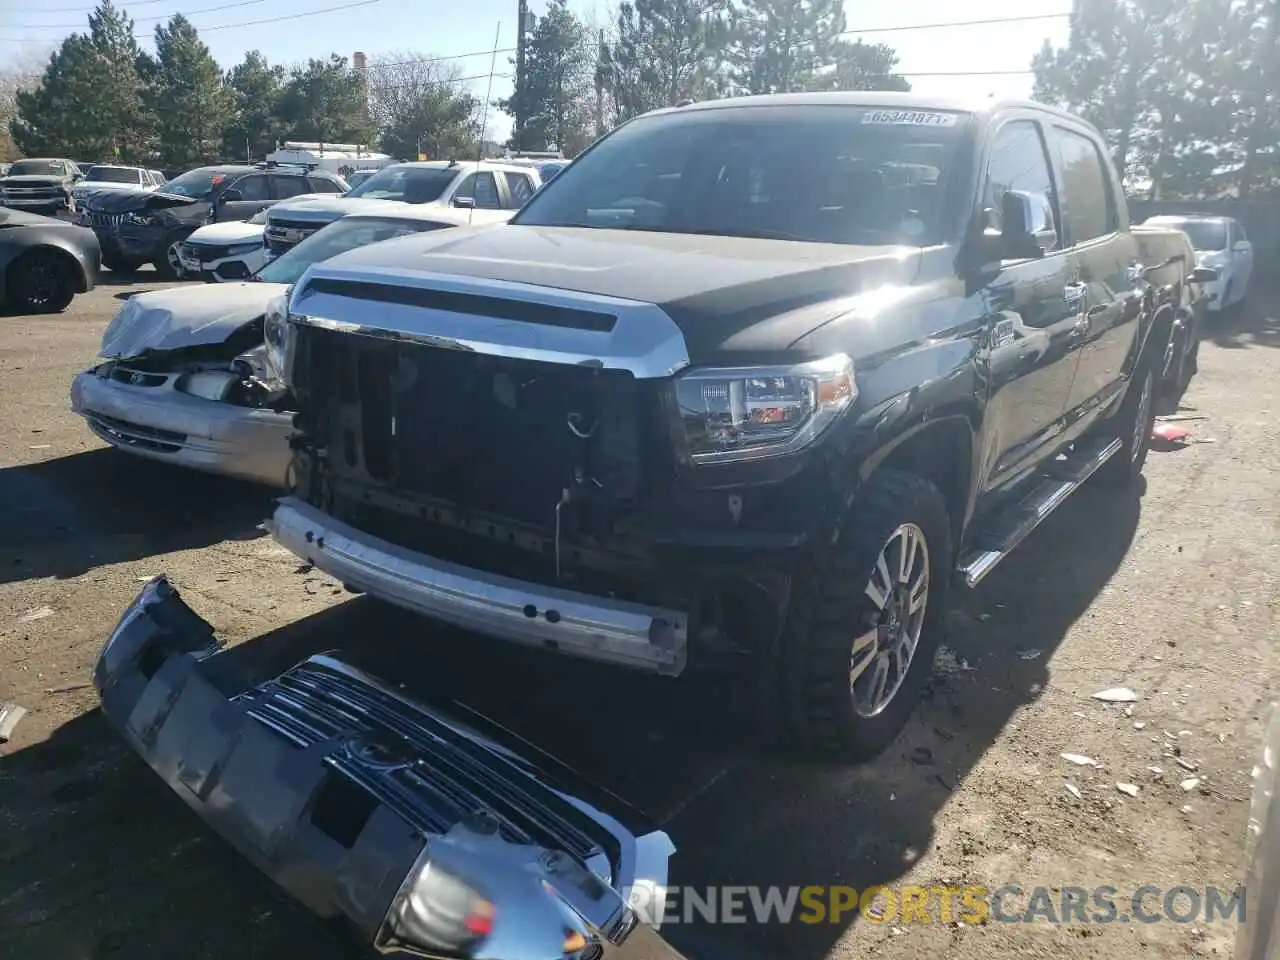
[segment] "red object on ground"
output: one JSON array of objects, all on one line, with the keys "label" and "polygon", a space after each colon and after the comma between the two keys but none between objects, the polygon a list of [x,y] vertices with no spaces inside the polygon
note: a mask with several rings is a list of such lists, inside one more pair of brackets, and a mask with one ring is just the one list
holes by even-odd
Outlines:
[{"label": "red object on ground", "polygon": [[1152,432],[1152,438],[1171,443],[1179,443],[1186,442],[1190,437],[1190,432],[1186,429],[1173,423],[1157,422],[1154,426]]}]

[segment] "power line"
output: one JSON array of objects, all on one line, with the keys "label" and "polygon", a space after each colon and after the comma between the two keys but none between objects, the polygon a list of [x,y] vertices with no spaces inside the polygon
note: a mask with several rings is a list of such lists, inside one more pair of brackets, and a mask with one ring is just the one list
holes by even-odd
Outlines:
[{"label": "power line", "polygon": [[[173,14],[149,17],[133,18],[134,23],[152,22],[168,20],[177,15],[189,16],[258,4],[265,2],[267,0],[239,0],[235,2],[189,11],[175,11]],[[20,29],[78,29],[86,25],[82,23],[72,24],[13,25]]]},{"label": "power line", "polygon": [[[268,18],[240,22],[197,27],[197,32],[205,32],[269,24],[305,18],[384,2],[384,0],[356,0],[354,1],[318,9]],[[231,6],[240,6],[260,0],[239,0],[239,2],[216,8],[210,8],[200,11],[190,11],[191,14],[206,12],[217,9],[225,9]],[[54,25],[16,25],[18,29],[52,29]],[[34,42],[29,38],[5,38],[0,38],[0,42],[14,42],[27,43]],[[56,29],[73,29],[84,25],[63,26]],[[166,19],[165,17],[147,19]]]},{"label": "power line", "polygon": [[[972,20],[908,25],[899,25],[876,28],[854,28],[843,31],[841,35],[880,33],[943,28],[962,28],[975,26],[1066,18],[1071,15],[1068,11],[1054,13],[1033,15],[1023,15]],[[494,50],[483,50],[463,54],[423,57],[412,60],[387,63],[371,63],[367,69],[374,70],[424,63],[430,63],[465,59],[491,55]],[[509,53],[516,52],[516,47],[498,49],[497,53]],[[1031,71],[1015,71],[1021,73]]]}]

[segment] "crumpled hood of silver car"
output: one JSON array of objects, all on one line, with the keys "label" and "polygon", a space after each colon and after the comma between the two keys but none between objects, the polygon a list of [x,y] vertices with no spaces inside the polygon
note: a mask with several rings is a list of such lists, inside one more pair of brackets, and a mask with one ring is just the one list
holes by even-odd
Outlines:
[{"label": "crumpled hood of silver car", "polygon": [[274,678],[254,678],[234,651],[223,651],[210,626],[189,608],[162,576],[150,582],[122,616],[103,648],[93,674],[105,715],[130,745],[187,805],[284,890],[327,921],[342,918],[361,941],[383,955],[531,960],[584,957],[680,960],[630,906],[639,893],[648,904],[664,898],[672,843],[637,811],[544,755],[530,759],[531,744],[456,704],[446,712],[363,673],[334,655],[313,656]]},{"label": "crumpled hood of silver car", "polygon": [[241,326],[264,314],[270,302],[285,291],[285,285],[262,282],[245,282],[210,285],[186,286],[135,295],[122,307],[104,333],[99,354],[107,358],[130,358],[149,351],[162,351],[220,343]]}]

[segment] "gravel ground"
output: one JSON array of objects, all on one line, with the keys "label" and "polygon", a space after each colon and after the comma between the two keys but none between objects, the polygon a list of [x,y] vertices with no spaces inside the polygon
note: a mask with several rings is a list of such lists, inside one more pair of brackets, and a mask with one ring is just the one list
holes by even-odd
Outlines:
[{"label": "gravel ground", "polygon": [[[1150,456],[1145,490],[1117,497],[1086,487],[977,591],[960,597],[927,699],[901,741],[876,762],[846,769],[799,764],[755,742],[749,688],[727,676],[662,681],[518,651],[354,599],[265,539],[258,528],[271,496],[258,488],[141,462],[103,447],[67,409],[68,380],[95,355],[98,338],[122,298],[154,285],[107,278],[56,318],[0,317],[0,697],[30,710],[0,753],[0,957],[64,959],[350,957],[348,948],[286,901],[204,827],[119,742],[98,715],[89,671],[103,637],[144,579],[167,571],[191,605],[265,668],[323,649],[343,648],[382,672],[447,685],[634,801],[663,822],[678,846],[672,881],[681,885],[933,885],[1113,886],[1122,902],[1141,884],[1234,887],[1240,875],[1249,781],[1275,673],[1277,624],[1277,517],[1280,513],[1280,298],[1259,296],[1238,315],[1213,323],[1201,353],[1201,370],[1176,413],[1200,443]],[[670,940],[694,956],[935,958],[1227,956],[1232,924],[907,924],[873,913],[832,923],[669,927]],[[1092,700],[1094,691],[1131,687],[1141,698],[1129,707]],[[1094,758],[1098,766],[1072,766],[1064,751]],[[1116,790],[1117,781],[1140,787],[1134,798]]]}]

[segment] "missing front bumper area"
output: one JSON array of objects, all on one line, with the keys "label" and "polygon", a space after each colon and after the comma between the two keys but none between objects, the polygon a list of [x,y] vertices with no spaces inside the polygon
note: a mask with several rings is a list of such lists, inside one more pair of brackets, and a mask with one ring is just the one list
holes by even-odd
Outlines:
[{"label": "missing front bumper area", "polygon": [[567,958],[640,956],[680,960],[677,954],[636,921],[624,898],[638,890],[649,903],[666,885],[671,842],[661,831],[628,828],[614,812],[605,813],[585,791],[569,792],[563,778],[537,769],[499,743],[329,656],[312,657],[275,678],[255,685],[242,676],[207,624],[188,608],[164,577],[148,584],[109,636],[93,676],[107,717],[152,769],[215,830],[291,895],[325,919],[346,918],[365,943],[383,954],[424,957]]},{"label": "missing front bumper area", "polygon": [[295,497],[282,499],[267,527],[278,542],[303,559],[347,585],[408,609],[492,636],[587,658],[669,675],[679,675],[687,662],[688,615],[682,612],[614,600],[495,575],[423,555],[372,536],[332,518]]}]

